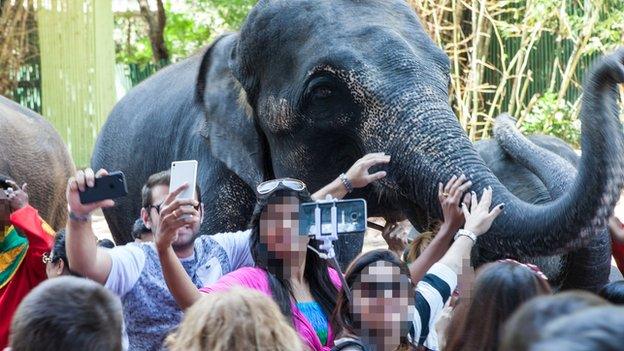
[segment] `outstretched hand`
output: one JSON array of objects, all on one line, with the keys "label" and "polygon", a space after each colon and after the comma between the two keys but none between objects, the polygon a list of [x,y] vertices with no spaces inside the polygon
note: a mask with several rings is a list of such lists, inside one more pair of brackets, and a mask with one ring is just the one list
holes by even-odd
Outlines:
[{"label": "outstretched hand", "polygon": [[462,204],[462,209],[466,222],[464,228],[478,236],[487,232],[490,228],[494,219],[504,210],[504,204],[502,203],[496,206],[490,211],[490,209],[492,198],[492,187],[487,187],[483,192],[480,201],[474,192],[472,193],[470,210],[466,204]]},{"label": "outstretched hand", "polygon": [[460,207],[460,201],[464,198],[464,203],[466,204],[470,203],[471,194],[468,194],[464,197],[464,193],[472,186],[472,182],[468,180],[464,174],[458,177],[454,175],[445,185],[439,182],[438,193],[438,199],[441,205],[443,214],[444,222],[452,231],[457,231],[464,224],[464,215]]},{"label": "outstretched hand", "polygon": [[68,184],[66,192],[66,196],[70,212],[71,212],[79,216],[87,216],[92,212],[100,208],[105,208],[114,206],[114,201],[110,199],[88,204],[82,204],[80,201],[79,193],[84,192],[87,188],[91,188],[95,186],[95,179],[108,175],[108,171],[101,169],[95,174],[91,168],[87,168],[84,170],[78,170],[75,175],[68,180]]},{"label": "outstretched hand", "polygon": [[361,188],[366,186],[374,181],[384,178],[387,174],[385,171],[379,171],[370,175],[368,170],[372,167],[383,164],[389,164],[391,157],[382,152],[378,153],[371,153],[364,156],[355,162],[351,168],[345,173],[354,188]]}]

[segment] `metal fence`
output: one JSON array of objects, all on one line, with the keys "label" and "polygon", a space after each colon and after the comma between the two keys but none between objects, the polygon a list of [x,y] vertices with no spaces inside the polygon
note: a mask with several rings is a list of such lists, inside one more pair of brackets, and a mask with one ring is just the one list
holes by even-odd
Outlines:
[{"label": "metal fence", "polygon": [[[17,88],[13,91],[12,99],[24,106],[41,114],[42,108],[41,76],[41,72],[39,64],[30,64],[22,67],[16,75],[18,82]],[[126,91],[135,86],[153,74],[161,68],[167,65],[165,62],[157,64],[117,64],[116,70],[117,80],[121,82],[122,88]]]}]

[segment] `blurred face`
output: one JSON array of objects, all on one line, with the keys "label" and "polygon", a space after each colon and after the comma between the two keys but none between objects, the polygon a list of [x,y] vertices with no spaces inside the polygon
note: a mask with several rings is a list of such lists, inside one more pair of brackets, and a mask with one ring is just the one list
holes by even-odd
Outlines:
[{"label": "blurred face", "polygon": [[[148,228],[152,229],[152,233],[156,231],[160,220],[160,208],[155,208],[162,205],[169,193],[169,186],[163,185],[158,185],[152,188],[152,206],[149,210],[149,217],[145,223]],[[185,248],[193,244],[200,227],[200,222],[193,225],[186,225],[177,230],[177,239],[172,244],[174,250],[178,248]],[[202,214],[202,210],[200,207],[200,217]]]},{"label": "blurred face", "polygon": [[261,216],[260,227],[260,242],[266,245],[270,253],[274,254],[276,258],[286,261],[298,260],[306,252],[309,239],[307,235],[299,236],[299,199],[293,196],[278,196],[276,200],[272,201],[265,209]]},{"label": "blurred face", "polygon": [[399,268],[384,261],[379,261],[364,269],[359,279],[353,284],[351,308],[354,323],[361,326],[361,336],[367,340],[376,339],[380,345],[399,345],[401,336],[406,336],[409,330],[410,324],[414,317],[415,310],[414,301],[414,289],[408,278],[400,272]]}]

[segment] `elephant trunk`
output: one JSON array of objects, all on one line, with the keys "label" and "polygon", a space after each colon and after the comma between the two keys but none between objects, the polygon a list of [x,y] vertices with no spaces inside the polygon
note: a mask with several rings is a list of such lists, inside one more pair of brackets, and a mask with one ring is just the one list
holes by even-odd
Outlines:
[{"label": "elephant trunk", "polygon": [[[515,126],[515,121],[508,115],[501,115],[496,120],[494,135],[497,142],[510,157],[536,175],[546,187],[552,199],[558,199],[570,190],[577,172],[575,167],[566,160],[554,153],[533,143],[521,134]],[[610,239],[608,231],[603,227],[594,232],[584,233],[580,236],[587,238],[580,248],[572,251],[564,257],[564,265],[561,289],[583,289],[596,292],[608,282],[611,258]]]},{"label": "elephant trunk", "polygon": [[392,107],[410,128],[385,136],[393,159],[394,174],[402,174],[383,182],[390,188],[407,197],[414,205],[409,214],[411,221],[421,224],[425,221],[414,213],[424,212],[427,218],[441,218],[441,213],[437,198],[437,183],[447,181],[454,174],[466,174],[473,183],[473,190],[479,193],[490,185],[494,191],[493,204],[505,203],[505,210],[494,223],[489,232],[479,238],[477,248],[479,258],[489,261],[503,256],[514,257],[527,257],[560,254],[579,246],[584,236],[603,226],[617,200],[623,183],[624,167],[624,143],[616,108],[617,88],[614,79],[606,79],[605,65],[603,61],[592,72],[586,84],[582,115],[582,146],[584,151],[577,175],[570,189],[562,192],[559,198],[549,203],[540,205],[527,203],[517,198],[506,189],[486,166],[461,128],[447,104],[431,92],[421,92],[419,102],[396,104]]}]

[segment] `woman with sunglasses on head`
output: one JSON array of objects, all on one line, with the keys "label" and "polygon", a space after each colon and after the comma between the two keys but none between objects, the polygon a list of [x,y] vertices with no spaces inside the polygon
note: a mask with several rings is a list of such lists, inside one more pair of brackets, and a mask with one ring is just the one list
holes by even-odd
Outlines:
[{"label": "woman with sunglasses on head", "polygon": [[[306,345],[313,350],[329,350],[333,344],[334,334],[329,322],[329,316],[336,303],[336,297],[341,287],[339,273],[328,267],[327,263],[307,246],[311,244],[308,235],[300,235],[298,220],[299,204],[313,201],[303,183],[297,180],[287,178],[265,182],[258,186],[258,200],[250,223],[251,233],[250,242],[252,253],[256,266],[243,268],[226,275],[216,283],[198,290],[184,273],[179,261],[161,255],[161,262],[167,284],[180,307],[184,309],[189,307],[205,293],[227,290],[235,286],[242,286],[260,291],[273,298],[286,318],[290,321]],[[157,242],[161,244],[170,238],[156,237]]]},{"label": "woman with sunglasses on head", "polygon": [[391,158],[382,153],[366,155],[355,163],[347,172],[317,192],[311,198],[304,183],[296,179],[284,178],[265,182],[257,186],[258,200],[250,224],[251,233],[250,244],[255,267],[242,268],[223,277],[216,283],[205,288],[200,291],[194,286],[178,261],[170,254],[173,237],[156,235],[156,242],[165,279],[172,294],[181,308],[186,309],[205,293],[226,290],[237,285],[261,291],[274,299],[287,319],[299,334],[304,343],[312,350],[328,350],[333,344],[333,333],[328,321],[328,317],[335,305],[335,299],[340,288],[340,275],[328,266],[327,263],[308,247],[310,240],[307,235],[299,235],[298,215],[299,204],[323,198],[328,194],[340,199],[353,189],[365,186],[376,180],[384,177],[386,173],[382,171],[372,174],[368,173],[369,168],[376,165],[388,163]]},{"label": "woman with sunglasses on head", "polygon": [[[387,250],[377,250],[365,253],[353,261],[347,270],[345,280],[352,293],[350,297],[341,290],[333,317],[338,326],[337,332],[340,337],[336,342],[335,351],[344,350],[352,351],[367,350],[439,350],[434,325],[444,305],[457,285],[458,276],[462,271],[462,267],[469,259],[470,252],[478,236],[487,232],[493,221],[502,212],[503,206],[499,205],[490,210],[492,191],[489,187],[484,192],[479,202],[475,193],[471,197],[470,210],[466,204],[462,204],[462,210],[466,220],[464,228],[455,235],[455,241],[442,257],[433,266],[421,260],[414,263],[408,268],[397,255]],[[446,224],[441,225],[441,232],[451,224],[453,214],[459,207],[460,200],[470,183],[462,176],[452,178],[444,189],[441,185],[439,190]],[[410,276],[417,276],[422,267],[414,268],[414,264],[427,267],[423,281],[411,281]],[[424,257],[431,257],[436,255],[423,252]],[[425,251],[437,250],[434,246],[430,246]],[[447,240],[436,235],[435,240]],[[443,236],[448,234],[438,233]]]}]

